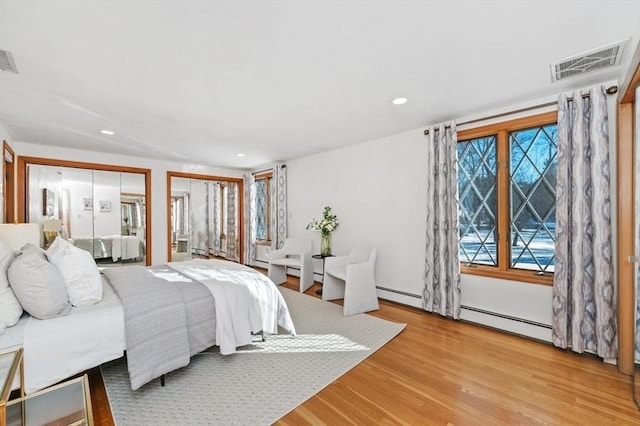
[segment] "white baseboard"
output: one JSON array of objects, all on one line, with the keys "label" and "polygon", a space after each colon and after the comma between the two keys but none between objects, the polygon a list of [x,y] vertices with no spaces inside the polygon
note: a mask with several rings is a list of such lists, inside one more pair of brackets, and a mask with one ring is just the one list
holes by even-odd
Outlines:
[{"label": "white baseboard", "polygon": [[480,312],[463,307],[461,311],[460,319],[490,327],[525,336],[544,341],[551,342],[552,334],[551,328],[543,325],[539,325],[522,320],[507,318],[489,313]]},{"label": "white baseboard", "polygon": [[422,301],[421,297],[407,293],[400,293],[382,288],[377,289],[378,296],[382,299],[402,304],[413,307],[422,308]]}]

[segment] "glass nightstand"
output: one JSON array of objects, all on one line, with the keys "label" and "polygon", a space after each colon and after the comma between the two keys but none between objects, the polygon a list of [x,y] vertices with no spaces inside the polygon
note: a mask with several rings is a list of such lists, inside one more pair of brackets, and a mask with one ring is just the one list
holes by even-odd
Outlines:
[{"label": "glass nightstand", "polygon": [[[25,396],[24,391],[24,380],[23,349],[21,348],[16,351],[0,354],[0,426],[24,426],[47,425],[66,426],[93,425],[93,421],[88,379],[86,375],[56,385]],[[9,400],[13,383],[18,372],[20,380],[20,397]]]},{"label": "glass nightstand", "polygon": [[18,348],[20,349],[10,352],[0,354],[0,426],[7,426],[7,407],[12,388],[12,385],[18,372],[19,372],[21,398],[24,397],[24,388],[23,353],[23,348]]},{"label": "glass nightstand", "polygon": [[30,426],[45,425],[68,426],[93,425],[93,421],[88,379],[86,374],[82,376],[39,391],[11,401],[7,404],[6,415],[6,426]]}]

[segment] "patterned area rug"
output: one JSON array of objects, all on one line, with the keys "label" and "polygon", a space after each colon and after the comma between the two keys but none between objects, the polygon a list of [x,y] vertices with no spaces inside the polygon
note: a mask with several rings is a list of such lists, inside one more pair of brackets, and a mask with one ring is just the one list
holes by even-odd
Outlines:
[{"label": "patterned area rug", "polygon": [[405,328],[405,324],[394,323],[364,314],[347,317],[342,316],[342,307],[284,288],[279,288],[284,295],[298,334],[295,338],[286,335],[270,336],[265,343],[258,339],[234,355],[221,356],[216,349],[192,357],[190,365],[166,375],[166,387],[161,387],[158,380],[149,383],[137,391],[132,391],[124,358],[102,365],[102,372],[116,426],[139,425],[270,425],[338,378],[392,339]]}]

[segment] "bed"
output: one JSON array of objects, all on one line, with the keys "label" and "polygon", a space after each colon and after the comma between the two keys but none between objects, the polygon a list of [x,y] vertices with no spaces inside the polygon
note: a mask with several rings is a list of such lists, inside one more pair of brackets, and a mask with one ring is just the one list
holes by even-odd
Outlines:
[{"label": "bed", "polygon": [[146,250],[145,245],[143,240],[136,236],[129,236],[114,235],[110,236],[80,237],[71,238],[69,241],[77,247],[87,251],[93,255],[94,259],[98,260],[103,259],[110,259],[114,262],[121,260],[140,259],[144,258]]},{"label": "bed", "polygon": [[214,345],[219,346],[221,355],[232,355],[237,347],[251,343],[256,333],[275,334],[283,331],[295,337],[295,329],[285,302],[277,287],[264,275],[246,266],[227,261],[198,259],[186,262],[147,267],[135,265],[104,269],[100,275],[101,297],[99,303],[71,308],[69,314],[43,320],[24,314],[17,323],[0,334],[0,353],[19,346],[24,346],[25,392],[30,393],[108,361],[122,357],[126,353],[132,389],[137,389],[155,378],[189,364],[191,356]]}]

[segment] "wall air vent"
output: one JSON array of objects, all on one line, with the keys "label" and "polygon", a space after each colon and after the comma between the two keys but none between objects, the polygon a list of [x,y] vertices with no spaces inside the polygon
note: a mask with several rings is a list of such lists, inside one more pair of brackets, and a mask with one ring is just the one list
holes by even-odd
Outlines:
[{"label": "wall air vent", "polygon": [[11,52],[0,49],[0,70],[5,71],[9,71],[17,74],[18,72],[17,68],[13,59],[13,56]]},{"label": "wall air vent", "polygon": [[564,79],[585,74],[584,73],[596,71],[620,64],[623,52],[628,40],[628,39],[620,41],[590,51],[584,52],[578,55],[557,61],[551,64],[551,73],[552,83]]}]

